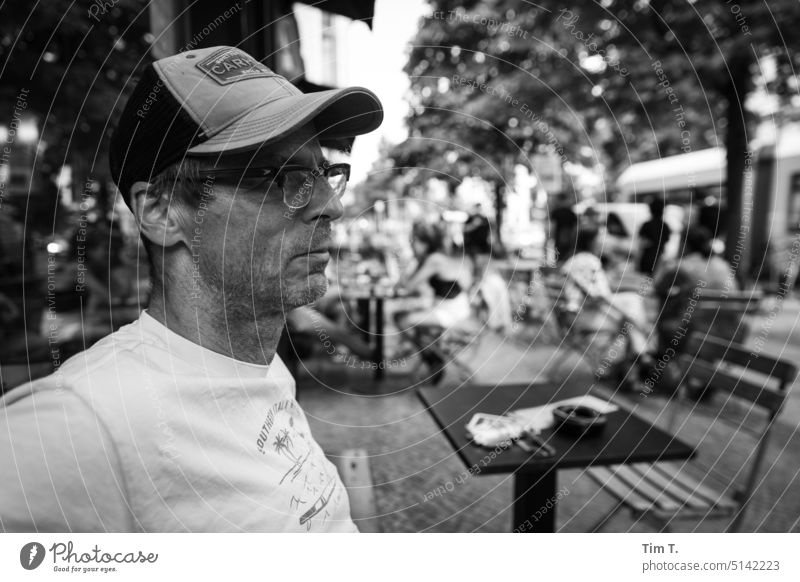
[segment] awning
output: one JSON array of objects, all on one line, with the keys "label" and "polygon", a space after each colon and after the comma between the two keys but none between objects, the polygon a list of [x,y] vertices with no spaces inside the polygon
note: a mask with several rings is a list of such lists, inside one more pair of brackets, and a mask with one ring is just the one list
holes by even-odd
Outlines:
[{"label": "awning", "polygon": [[321,1],[307,0],[300,2],[321,10],[364,22],[372,30],[372,22],[374,15],[374,0],[323,0]]}]

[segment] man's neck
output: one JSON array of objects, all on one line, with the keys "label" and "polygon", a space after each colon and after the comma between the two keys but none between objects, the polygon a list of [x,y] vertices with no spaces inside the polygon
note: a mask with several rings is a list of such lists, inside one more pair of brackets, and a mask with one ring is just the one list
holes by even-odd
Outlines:
[{"label": "man's neck", "polygon": [[249,316],[236,309],[223,309],[221,299],[210,306],[211,301],[195,298],[188,301],[184,295],[180,297],[154,289],[148,309],[148,314],[173,332],[207,349],[242,362],[260,365],[269,365],[274,357],[279,339],[286,320],[281,312],[256,317],[251,312]]}]

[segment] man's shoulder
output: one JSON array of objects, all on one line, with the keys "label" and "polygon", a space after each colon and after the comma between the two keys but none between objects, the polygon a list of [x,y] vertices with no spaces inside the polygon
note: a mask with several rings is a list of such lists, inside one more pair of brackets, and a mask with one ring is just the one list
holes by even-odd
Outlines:
[{"label": "man's shoulder", "polygon": [[135,323],[124,327],[100,340],[87,349],[69,358],[55,371],[50,374],[11,391],[3,401],[7,405],[28,395],[41,398],[45,395],[58,395],[62,398],[82,402],[95,414],[109,407],[114,410],[122,403],[128,412],[136,408],[129,405],[137,400],[136,395],[139,391],[143,378],[157,372],[158,367],[153,354],[159,350],[157,346],[148,344],[147,339],[141,336]]},{"label": "man's shoulder", "polygon": [[89,404],[52,375],[8,391],[0,401],[0,460],[5,468],[4,485],[0,489],[0,513],[3,517],[0,531],[33,531],[37,529],[56,531],[126,531],[129,527],[129,518],[121,484],[122,479],[115,449],[105,426],[97,417]]},{"label": "man's shoulder", "polygon": [[139,320],[123,327],[98,341],[93,345],[69,358],[59,369],[61,373],[70,377],[83,376],[94,374],[105,374],[124,366],[131,366],[144,365],[146,358],[145,349],[148,344],[147,340],[141,332]]}]

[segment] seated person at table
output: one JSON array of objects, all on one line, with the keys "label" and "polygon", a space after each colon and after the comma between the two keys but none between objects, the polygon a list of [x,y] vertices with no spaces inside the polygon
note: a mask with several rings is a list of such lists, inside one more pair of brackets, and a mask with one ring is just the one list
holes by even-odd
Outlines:
[{"label": "seated person at table", "polygon": [[369,345],[360,338],[355,331],[327,315],[315,304],[300,307],[286,314],[286,323],[291,333],[313,334],[319,338],[320,344],[329,338],[333,345],[333,349],[325,348],[329,355],[333,355],[336,349],[343,346],[359,358],[365,360],[373,360],[373,353]]},{"label": "seated person at table", "polygon": [[612,293],[611,288],[600,258],[593,252],[597,231],[592,229],[578,232],[576,243],[576,252],[560,269],[565,278],[563,293],[566,300],[565,309],[575,313],[581,318],[582,327],[598,330],[626,330],[631,356],[638,357],[640,366],[646,366],[652,363],[652,357],[648,352],[650,346],[649,333],[651,326],[648,319],[643,298],[639,293],[631,292]]},{"label": "seated person at table", "polygon": [[427,308],[395,313],[395,321],[401,333],[410,339],[411,343],[421,350],[420,356],[430,368],[432,381],[435,385],[443,378],[445,363],[438,351],[430,348],[434,338],[440,337],[444,332],[468,321],[472,312],[467,292],[472,283],[472,263],[465,257],[453,257],[446,253],[444,233],[438,225],[418,223],[412,228],[412,245],[418,266],[407,281],[396,286],[399,292],[421,292],[430,288],[433,292],[433,305]]},{"label": "seated person at table", "polygon": [[417,262],[417,267],[407,281],[398,284],[397,289],[411,293],[420,292],[427,288],[433,289],[434,303],[432,308],[398,313],[395,319],[401,331],[423,324],[449,328],[469,318],[471,312],[467,292],[472,283],[472,263],[465,257],[453,257],[446,253],[444,233],[438,225],[432,224],[416,223],[412,229],[412,246]]},{"label": "seated person at table", "polygon": [[[659,344],[665,349],[670,344],[680,353],[690,333],[677,334],[679,327],[689,327],[700,330],[710,331],[712,335],[734,339],[736,334],[744,332],[738,317],[731,317],[726,314],[716,314],[709,320],[700,315],[696,315],[690,300],[699,298],[705,290],[737,290],[738,286],[729,264],[722,258],[714,254],[712,248],[713,239],[709,230],[699,225],[688,227],[683,236],[683,248],[679,258],[663,266],[656,275],[654,289],[660,301],[661,305],[658,327]],[[671,342],[673,338],[681,341],[676,345]],[[713,331],[708,327],[713,325]]]},{"label": "seated person at table", "polygon": [[[295,309],[286,314],[286,325],[291,335],[291,340],[296,354],[303,360],[312,352],[311,346],[315,343],[323,345],[325,351],[332,356],[343,347],[359,358],[365,360],[372,360],[374,355],[370,347],[360,336],[358,331],[346,325],[351,318],[345,310],[340,288],[336,281],[337,268],[330,262],[325,269],[325,275],[328,282],[328,287],[324,295],[312,303]],[[302,334],[315,337],[310,343],[304,338],[296,334]],[[331,345],[325,344],[330,339]]]},{"label": "seated person at table", "polygon": [[487,328],[498,333],[507,333],[511,331],[513,324],[512,303],[508,288],[508,283],[493,265],[490,255],[476,255],[473,260],[475,282],[472,294],[483,309],[481,320],[485,323]]}]

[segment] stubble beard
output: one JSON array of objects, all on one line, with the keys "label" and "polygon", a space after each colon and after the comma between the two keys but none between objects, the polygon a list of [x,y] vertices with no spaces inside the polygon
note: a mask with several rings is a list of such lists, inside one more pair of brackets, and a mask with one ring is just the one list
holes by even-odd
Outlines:
[{"label": "stubble beard", "polygon": [[251,320],[266,316],[283,315],[297,308],[314,302],[323,296],[328,288],[328,283],[323,271],[309,273],[304,277],[286,277],[287,270],[285,266],[278,274],[267,274],[256,272],[248,268],[240,269],[232,269],[224,279],[216,272],[204,278],[211,294],[224,299],[225,308],[229,315],[236,314]]}]

